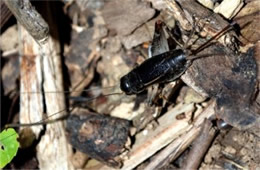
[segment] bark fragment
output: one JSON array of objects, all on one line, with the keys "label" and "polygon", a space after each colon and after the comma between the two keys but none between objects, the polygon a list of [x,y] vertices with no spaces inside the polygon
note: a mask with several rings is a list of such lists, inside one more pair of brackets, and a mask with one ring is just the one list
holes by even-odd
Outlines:
[{"label": "bark fragment", "polygon": [[91,157],[112,166],[116,167],[120,166],[120,162],[114,159],[117,156],[124,150],[124,146],[127,140],[128,135],[129,131],[129,123],[127,120],[116,118],[106,116],[94,113],[88,113],[84,115],[73,115],[68,118],[67,123],[67,129],[69,133],[70,139],[71,144],[76,148],[85,153]]}]

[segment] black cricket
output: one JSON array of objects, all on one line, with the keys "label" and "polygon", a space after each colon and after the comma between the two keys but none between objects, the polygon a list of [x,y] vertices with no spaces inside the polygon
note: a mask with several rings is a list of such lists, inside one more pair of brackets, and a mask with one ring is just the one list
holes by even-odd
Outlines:
[{"label": "black cricket", "polygon": [[185,71],[188,67],[189,65],[187,61],[185,53],[181,50],[180,49],[178,50],[173,50],[153,57],[148,59],[141,64],[126,75],[121,78],[120,81],[120,86],[121,90],[125,92],[128,95],[141,93],[144,90],[149,86],[157,82],[172,81],[180,77]]},{"label": "black cricket", "polygon": [[[195,58],[199,58],[194,55],[203,49],[213,40],[227,31],[230,25],[223,29],[209,40],[194,51],[189,51],[182,47],[179,49],[169,50],[168,42],[163,31],[163,22],[158,21],[155,27],[155,31],[153,41],[151,47],[151,54],[150,58],[124,76],[120,80],[120,89],[128,95],[140,93],[147,88],[147,87],[156,83],[173,81],[180,77],[187,69]],[[68,117],[67,124],[67,131],[69,131],[71,144],[76,148],[87,154],[91,157],[101,161],[111,166],[116,167],[120,166],[120,162],[113,159],[120,154],[126,142],[130,126],[130,123],[126,120],[91,113],[86,116],[80,116],[72,115]],[[7,127],[14,127],[39,125],[47,122],[36,122],[38,123],[22,124],[11,124]],[[94,143],[98,140],[101,141],[105,141],[101,146]],[[173,37],[172,37],[177,44],[181,44]],[[52,122],[59,119],[48,121]],[[169,30],[166,29],[169,35]],[[110,135],[112,134],[118,134],[116,135]],[[52,115],[58,114],[56,113]]]},{"label": "black cricket", "polygon": [[[180,77],[187,69],[190,65],[192,61],[197,58],[195,55],[206,47],[210,42],[226,32],[233,24],[227,26],[205,43],[203,44],[194,51],[190,52],[186,49],[182,47],[182,49],[167,50],[168,47],[165,48],[166,52],[161,53],[157,55],[151,57],[135,68],[127,74],[120,79],[120,87],[123,92],[128,95],[137,94],[145,90],[149,86],[156,83],[173,81]],[[155,44],[154,48],[162,48],[168,45],[167,40],[164,35],[162,27],[165,24],[160,21],[157,21],[155,27],[155,32],[152,46]],[[167,34],[171,34],[170,30],[166,28]],[[180,44],[175,38],[174,40],[176,44]],[[154,49],[157,50],[162,50],[160,49]]]}]

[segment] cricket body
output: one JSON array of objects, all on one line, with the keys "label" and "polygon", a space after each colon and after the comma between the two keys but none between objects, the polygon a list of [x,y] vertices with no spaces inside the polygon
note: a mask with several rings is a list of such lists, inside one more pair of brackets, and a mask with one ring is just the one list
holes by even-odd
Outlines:
[{"label": "cricket body", "polygon": [[[153,53],[152,56],[120,79],[120,89],[128,95],[137,94],[141,92],[151,85],[156,83],[173,81],[180,77],[187,69],[191,64],[193,60],[200,57],[195,55],[209,45],[211,41],[217,39],[227,31],[233,24],[227,26],[210,39],[203,44],[195,50],[189,52],[185,47],[187,44],[184,46],[180,43],[172,35],[171,38],[182,48],[180,49],[169,50],[167,40],[164,34],[163,27],[165,24],[160,21],[156,22],[154,38],[152,45],[154,48],[151,53]],[[169,35],[171,35],[170,30],[165,28]]]},{"label": "cricket body", "polygon": [[[120,79],[120,87],[123,92],[128,95],[137,94],[145,90],[145,89],[153,84],[161,82],[166,82],[173,81],[179,77],[184,73],[189,66],[190,62],[186,58],[186,52],[182,49],[178,49],[170,50],[164,29],[166,26],[162,21],[158,20],[155,24],[155,30],[153,40],[151,45],[148,51],[149,55],[149,59],[145,60],[142,64],[138,66],[131,71]],[[170,36],[169,30],[165,30],[169,32],[168,33]]]},{"label": "cricket body", "polygon": [[121,90],[125,92],[128,95],[141,93],[144,90],[149,86],[157,82],[173,81],[179,77],[185,72],[189,65],[189,63],[183,50],[179,49],[178,50],[174,50],[161,54],[158,55],[148,59],[120,79],[120,86]]}]

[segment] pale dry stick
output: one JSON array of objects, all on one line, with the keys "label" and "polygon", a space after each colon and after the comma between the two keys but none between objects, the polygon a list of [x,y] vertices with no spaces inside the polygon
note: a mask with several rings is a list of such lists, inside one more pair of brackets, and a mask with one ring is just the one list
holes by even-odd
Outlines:
[{"label": "pale dry stick", "polygon": [[[60,121],[54,124],[47,124],[46,131],[39,144],[38,145],[38,149],[37,156],[39,161],[39,165],[40,169],[73,169],[73,167],[70,158],[72,154],[72,149],[70,145],[69,145],[67,141],[64,122]],[[42,48],[40,52],[42,52],[41,56],[43,60],[43,71],[44,81],[43,86],[46,91],[63,91],[63,84],[62,75],[61,62],[59,54],[56,49],[53,48],[57,42],[53,38],[49,38],[46,43]],[[48,118],[52,113],[56,113],[62,110],[64,110],[65,106],[65,98],[63,93],[45,93],[45,100],[47,111]],[[62,113],[56,115],[53,119],[60,117]]]},{"label": "pale dry stick", "polygon": [[169,145],[165,148],[157,155],[155,157],[146,167],[145,169],[149,170],[150,169],[157,169],[161,168],[167,164],[168,163],[176,159],[191,143],[199,134],[201,128],[202,118],[204,114],[204,116],[211,115],[211,116],[215,114],[214,110],[215,104],[215,102],[212,102],[200,115],[197,119],[198,120],[195,120],[193,128],[186,134],[184,134],[180,137],[174,141]]},{"label": "pale dry stick", "polygon": [[[33,39],[27,31],[19,24],[18,24],[20,39],[21,48],[20,67],[20,91],[22,92],[27,91],[25,92],[36,91],[40,93],[35,94],[31,94],[27,93],[23,94],[20,94],[20,110],[19,119],[21,124],[31,123],[32,122],[40,122],[43,118],[43,113],[44,107],[42,102],[43,100],[43,96],[41,87],[41,83],[43,80],[41,66],[41,59],[38,53],[38,45]],[[38,139],[39,133],[43,128],[40,124],[40,126],[31,127],[32,130]]]},{"label": "pale dry stick", "polygon": [[[239,163],[236,162],[227,158],[223,157],[222,158],[221,157],[219,161],[223,161],[224,164],[224,162],[230,164],[231,167],[238,169],[245,170],[249,170],[249,168],[248,169],[247,165],[244,164],[244,166],[239,164]],[[253,167],[249,167],[252,169],[255,169]],[[258,167],[255,168],[256,170],[257,168]]]},{"label": "pale dry stick", "polygon": [[[38,151],[37,153],[39,164],[40,169],[74,169],[70,158],[72,155],[72,149],[67,140],[65,133],[65,127],[64,122],[60,121],[54,124],[49,124],[47,125],[45,134],[42,138],[38,146]],[[55,17],[55,9],[51,9],[51,6],[49,2],[45,2],[46,8],[46,17],[50,26],[50,31],[54,37],[50,37],[44,45],[40,49],[40,53],[42,57],[43,63],[43,72],[44,80],[43,84],[44,90],[49,91],[64,91],[63,86],[63,82],[62,69],[60,45],[58,41],[58,33],[56,25]],[[45,93],[45,100],[47,111],[47,116],[60,111],[65,108],[65,97],[63,93],[58,94],[56,93]],[[61,117],[60,113],[57,117]],[[50,159],[52,161],[50,164]],[[52,144],[49,143],[52,142]]]},{"label": "pale dry stick", "polygon": [[[39,44],[22,28],[21,35],[23,46],[23,52],[26,53],[21,60],[21,92],[28,92],[32,91],[36,93],[21,94],[21,100],[20,123],[32,123],[40,121],[42,119],[43,109],[43,100],[45,99],[47,114],[48,115],[65,109],[65,99],[63,93],[46,93],[44,99],[43,97],[44,90],[49,91],[63,91],[63,85],[59,43],[57,41],[58,38],[49,37],[44,44]],[[39,162],[39,169],[74,169],[70,158],[72,154],[72,150],[66,139],[65,132],[64,123],[60,121],[53,124],[48,124],[45,132],[37,146],[37,158]],[[46,1],[46,9],[45,7],[47,17],[51,26],[55,26],[51,13],[50,7]],[[56,29],[51,27],[52,35],[58,35]],[[57,114],[54,118],[61,117],[61,114]],[[32,128],[40,127],[38,125]],[[33,118],[37,116],[37,120]],[[38,93],[42,91],[42,93]]]},{"label": "pale dry stick", "polygon": [[199,133],[199,128],[193,128],[191,131],[174,141],[165,148],[157,155],[151,161],[145,168],[144,170],[157,169],[162,168],[171,162],[183,152],[192,142],[193,141],[195,140]]}]

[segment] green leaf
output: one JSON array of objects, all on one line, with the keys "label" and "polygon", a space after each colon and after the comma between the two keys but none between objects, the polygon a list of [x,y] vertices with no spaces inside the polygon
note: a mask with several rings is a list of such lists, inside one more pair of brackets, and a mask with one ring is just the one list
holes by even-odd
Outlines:
[{"label": "green leaf", "polygon": [[12,128],[8,128],[7,130],[3,130],[0,134],[0,168],[2,168],[12,160],[16,154],[18,150],[19,146],[19,144],[17,140],[18,136],[18,135],[14,129]]}]

